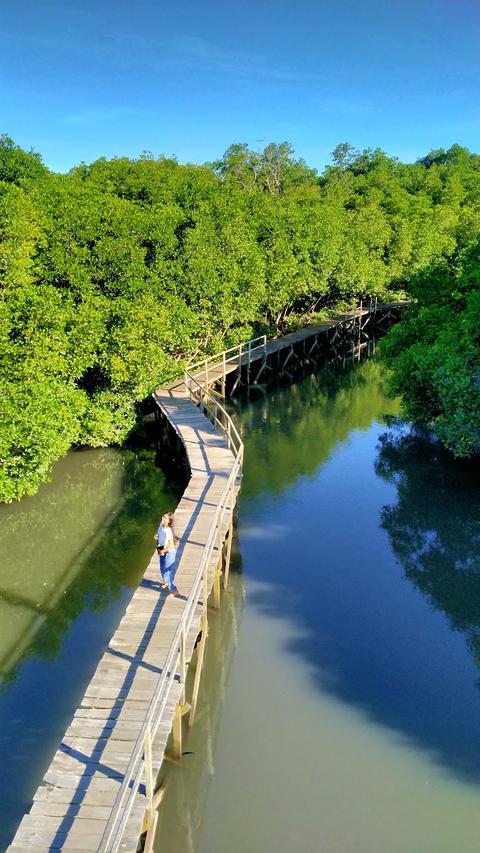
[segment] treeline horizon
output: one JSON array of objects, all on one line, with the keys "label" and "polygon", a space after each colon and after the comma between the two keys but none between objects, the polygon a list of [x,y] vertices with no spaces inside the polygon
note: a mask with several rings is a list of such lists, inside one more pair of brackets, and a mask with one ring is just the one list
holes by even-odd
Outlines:
[{"label": "treeline horizon", "polygon": [[[385,302],[414,297],[406,340],[398,330],[388,356],[393,367],[400,364],[396,387],[405,397],[407,414],[418,422],[434,426],[443,404],[441,392],[433,393],[438,365],[424,362],[416,390],[425,398],[419,406],[401,383],[420,353],[404,358],[412,343],[412,322],[419,342],[424,293],[438,330],[455,313],[476,316],[471,301],[479,277],[467,271],[475,261],[480,229],[480,157],[459,146],[433,151],[415,163],[405,164],[375,148],[359,152],[343,142],[332,153],[332,163],[320,174],[295,156],[289,143],[270,144],[258,152],[241,143],[232,145],[218,161],[199,166],[145,153],[137,159],[122,157],[82,163],[65,174],[50,172],[37,153],[21,149],[6,135],[0,143],[0,502],[32,494],[47,477],[53,463],[73,445],[102,446],[123,443],[135,426],[141,402],[158,386],[177,377],[189,360],[260,333],[281,334],[373,296]],[[478,452],[474,407],[467,413],[472,421],[461,446],[444,432],[441,439],[459,457]],[[438,288],[441,305],[437,305],[435,282],[439,278],[454,284]],[[431,315],[426,349],[432,351]],[[460,389],[450,392],[450,407]]]}]

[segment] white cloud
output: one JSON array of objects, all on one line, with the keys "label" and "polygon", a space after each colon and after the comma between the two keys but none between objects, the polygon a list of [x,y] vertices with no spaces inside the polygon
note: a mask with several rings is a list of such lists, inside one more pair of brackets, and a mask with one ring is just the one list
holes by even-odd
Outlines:
[{"label": "white cloud", "polygon": [[278,540],[286,537],[289,533],[290,529],[287,525],[277,524],[274,523],[267,526],[259,526],[251,525],[241,526],[240,533],[241,538],[250,539],[261,539]]}]

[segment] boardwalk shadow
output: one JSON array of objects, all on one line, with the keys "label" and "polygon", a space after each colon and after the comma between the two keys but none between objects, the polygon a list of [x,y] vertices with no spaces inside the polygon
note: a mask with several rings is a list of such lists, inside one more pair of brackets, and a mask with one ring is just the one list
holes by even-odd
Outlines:
[{"label": "boardwalk shadow", "polygon": [[[156,666],[146,663],[142,659],[156,624],[165,604],[166,596],[162,595],[156,603],[134,654],[126,654],[120,650],[111,647],[107,648],[107,655],[112,655],[112,660],[119,659],[126,661],[128,665],[123,675],[123,679],[117,691],[118,698],[112,702],[112,706],[106,710],[99,733],[95,735],[96,743],[90,756],[62,741],[58,750],[79,762],[79,779],[76,787],[72,792],[72,799],[76,801],[71,804],[66,815],[59,826],[51,845],[53,847],[61,846],[70,831],[84,801],[93,778],[92,771],[114,781],[122,783],[124,774],[101,759],[111,737],[115,738],[115,726],[124,704],[124,699],[138,673],[148,671],[160,677],[163,671],[162,667]],[[157,587],[156,582],[143,578],[140,587],[156,591]],[[125,742],[125,756],[131,751],[131,745]],[[78,738],[85,737],[79,727]],[[139,793],[146,793],[142,785]],[[88,724],[89,718],[83,718],[84,722]],[[147,709],[147,700],[144,705]]]},{"label": "boardwalk shadow", "polygon": [[[61,822],[52,845],[60,845],[66,838],[80,809],[90,785],[93,771],[118,782],[123,781],[123,774],[101,759],[110,738],[115,738],[115,724],[123,706],[124,699],[139,672],[152,672],[159,677],[164,672],[162,668],[145,663],[142,658],[165,603],[169,591],[162,589],[159,581],[143,577],[139,585],[140,589],[158,593],[159,597],[141,637],[134,654],[127,654],[111,646],[106,650],[113,660],[124,660],[127,664],[127,668],[123,674],[123,679],[117,693],[118,699],[113,702],[102,722],[102,728],[96,736],[96,744],[90,756],[64,742],[60,746],[60,751],[79,762],[80,766],[80,778],[73,796],[76,802],[69,808],[68,813]],[[228,477],[226,473],[216,474],[210,467],[205,449],[200,443],[208,479],[203,486],[185,529],[179,532],[181,536],[177,553],[177,560],[180,565],[185,546],[190,540],[193,529],[202,509],[205,505],[209,490],[212,484],[214,475]],[[176,597],[186,603],[187,596],[180,594]]]}]

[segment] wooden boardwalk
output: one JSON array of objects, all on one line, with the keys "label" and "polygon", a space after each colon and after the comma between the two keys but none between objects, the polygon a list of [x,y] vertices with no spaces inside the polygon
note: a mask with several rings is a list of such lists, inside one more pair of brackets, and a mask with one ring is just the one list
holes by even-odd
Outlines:
[{"label": "wooden boardwalk", "polygon": [[[198,569],[217,505],[233,467],[234,457],[224,440],[186,395],[184,386],[157,392],[157,401],[184,443],[191,470],[191,479],[175,512],[175,528],[180,540],[176,581],[180,596],[175,598],[160,591],[157,553],[153,554],[145,573],[103,657],[36,793],[30,812],[21,822],[9,851],[93,851],[98,849],[134,746],[162,671],[162,665],[173,639]],[[183,688],[178,678],[173,683],[162,722],[153,742],[153,775],[158,774]],[[147,806],[147,797],[139,792],[123,835],[121,850],[136,851]],[[186,639],[186,661],[190,660],[201,626],[202,609],[199,605]],[[209,568],[209,591],[213,585],[218,556],[216,549]],[[222,521],[225,534],[230,526],[232,505]]]}]

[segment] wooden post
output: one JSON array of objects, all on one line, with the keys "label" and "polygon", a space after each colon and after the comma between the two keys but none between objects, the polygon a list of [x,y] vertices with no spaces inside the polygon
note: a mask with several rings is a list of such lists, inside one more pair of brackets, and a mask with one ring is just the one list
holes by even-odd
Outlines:
[{"label": "wooden post", "polygon": [[172,749],[172,755],[173,759],[179,761],[182,755],[182,710],[180,704],[177,704],[174,714],[172,730],[172,736],[173,740]]},{"label": "wooden post", "polygon": [[201,629],[201,638],[197,654],[197,662],[192,697],[190,713],[189,712],[188,729],[192,728],[195,716],[199,689],[203,665],[206,642],[208,631],[208,624],[206,607],[200,623]]},{"label": "wooden post", "polygon": [[358,346],[357,359],[359,362],[361,353],[360,349],[361,337],[362,320],[363,306],[363,298],[360,302],[360,309],[358,327]]},{"label": "wooden post", "polygon": [[229,577],[229,570],[230,566],[231,552],[233,533],[233,505],[231,509],[232,515],[228,531],[226,553],[225,557],[224,576],[223,585],[225,591],[228,587]]},{"label": "wooden post", "polygon": [[220,581],[222,573],[220,566],[221,564],[220,559],[216,566],[214,577],[214,608],[219,610],[221,603],[221,592]]},{"label": "wooden post", "polygon": [[220,579],[222,574],[223,554],[223,542],[222,529],[223,511],[218,520],[217,535],[217,553],[218,555],[217,562],[214,574],[213,586],[214,598],[214,609],[220,609],[221,600]]},{"label": "wooden post", "polygon": [[153,815],[152,820],[147,830],[147,835],[146,835],[143,853],[153,853],[156,832],[159,816],[158,812],[154,811]]},{"label": "wooden post", "polygon": [[180,704],[183,705],[185,701],[185,692],[186,670],[186,660],[185,637],[185,631],[183,627],[182,628],[180,638],[180,682],[182,685],[182,692],[180,700]]},{"label": "wooden post", "polygon": [[152,741],[150,724],[148,724],[146,731],[144,743],[144,765],[145,779],[146,795],[148,804],[146,818],[147,816],[147,829],[153,820],[154,812],[153,804],[154,792],[153,766],[152,753]]},{"label": "wooden post", "polygon": [[242,342],[239,346],[238,367],[238,383],[240,387],[243,383],[242,382],[242,368],[243,350],[243,346]]}]

